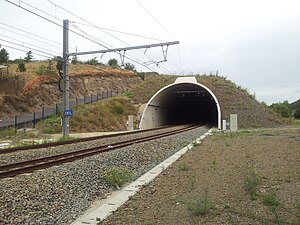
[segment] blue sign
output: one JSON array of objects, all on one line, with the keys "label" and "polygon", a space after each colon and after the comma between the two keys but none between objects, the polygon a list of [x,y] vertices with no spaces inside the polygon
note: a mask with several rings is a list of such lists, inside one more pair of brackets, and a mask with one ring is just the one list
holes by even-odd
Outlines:
[{"label": "blue sign", "polygon": [[64,116],[73,116],[73,110],[69,109],[70,110],[65,110],[64,112]]}]

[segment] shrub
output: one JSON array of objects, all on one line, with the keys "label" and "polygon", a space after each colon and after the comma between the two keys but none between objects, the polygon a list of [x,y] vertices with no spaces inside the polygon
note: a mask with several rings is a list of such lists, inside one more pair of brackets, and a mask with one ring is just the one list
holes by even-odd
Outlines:
[{"label": "shrub", "polygon": [[97,57],[95,57],[91,59],[86,61],[86,64],[93,65],[97,65],[99,63],[97,59],[95,58]]},{"label": "shrub", "polygon": [[24,63],[22,62],[21,61],[18,65],[18,71],[21,72],[26,72],[26,68]]},{"label": "shrub", "polygon": [[252,200],[256,200],[259,195],[257,192],[257,186],[261,183],[261,179],[256,175],[258,174],[252,173],[251,175],[245,178],[244,183],[244,188],[246,192],[250,195],[251,199]]},{"label": "shrub", "polygon": [[106,181],[113,185],[118,189],[132,178],[132,174],[128,169],[119,167],[113,167],[109,169],[104,173],[102,175]]},{"label": "shrub", "polygon": [[279,200],[278,200],[276,195],[274,194],[276,193],[270,193],[272,194],[268,194],[263,197],[263,201],[262,199],[264,205],[273,207],[274,208],[278,207],[279,205]]},{"label": "shrub", "polygon": [[190,167],[187,163],[183,162],[178,165],[178,169],[181,171],[186,171],[190,170]]},{"label": "shrub", "polygon": [[292,109],[289,103],[287,102],[289,101],[283,101],[285,102],[273,103],[270,107],[271,109],[282,116],[283,117],[288,118],[292,116]]},{"label": "shrub", "polygon": [[60,133],[62,128],[61,127],[61,118],[56,116],[52,116],[38,123],[38,128],[42,130],[40,131],[43,133],[49,134]]},{"label": "shrub", "polygon": [[114,110],[116,114],[120,115],[121,114],[124,112],[124,108],[121,106],[115,106]]},{"label": "shrub", "polygon": [[6,129],[2,131],[0,131],[0,137],[2,138],[13,137],[11,136],[15,135],[15,129],[13,128],[9,128],[7,129]]},{"label": "shrub", "polygon": [[55,75],[56,73],[55,69],[54,69],[52,61],[51,60],[49,61],[47,66],[43,65],[40,66],[36,72],[38,76],[47,75]]},{"label": "shrub", "polygon": [[188,207],[188,208],[193,214],[197,216],[201,215],[205,215],[209,213],[214,207],[213,203],[211,201],[208,196],[207,191],[206,191],[203,197],[197,197],[193,198],[190,202],[187,203]]},{"label": "shrub", "polygon": [[123,95],[129,98],[132,98],[133,97],[133,93],[131,92],[125,92]]},{"label": "shrub", "polygon": [[108,65],[113,68],[119,68],[118,61],[114,58],[113,58],[108,61]]}]

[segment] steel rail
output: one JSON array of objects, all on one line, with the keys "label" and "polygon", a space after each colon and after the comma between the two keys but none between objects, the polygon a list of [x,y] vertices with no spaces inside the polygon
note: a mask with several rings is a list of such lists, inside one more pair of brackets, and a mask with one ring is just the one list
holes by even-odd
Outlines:
[{"label": "steel rail", "polygon": [[55,142],[26,146],[11,148],[4,149],[0,150],[0,155],[3,154],[12,153],[12,152],[28,150],[36,150],[36,149],[52,147],[63,145],[71,144],[89,141],[100,139],[109,138],[113,137],[122,136],[126,135],[143,133],[145,132],[159,130],[167,128],[172,126],[160,126],[162,127],[148,129],[131,131],[127,132],[111,134],[107,135],[96,136],[92,137],[88,137],[70,140],[68,140],[60,142]]},{"label": "steel rail", "polygon": [[59,165],[68,162],[70,162],[90,156],[105,152],[124,147],[131,145],[148,141],[168,136],[194,129],[202,125],[194,125],[178,129],[174,131],[169,131],[164,133],[151,135],[150,136],[138,138],[120,142],[114,143],[110,145],[99,146],[67,153],[51,156],[21,162],[17,163],[0,166],[0,178],[12,177],[23,173],[34,172],[32,171],[48,168],[55,165]]}]

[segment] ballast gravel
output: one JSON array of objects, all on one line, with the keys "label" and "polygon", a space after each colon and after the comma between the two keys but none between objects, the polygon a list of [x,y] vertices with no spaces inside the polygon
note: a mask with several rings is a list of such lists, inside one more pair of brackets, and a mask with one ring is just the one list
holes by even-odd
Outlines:
[{"label": "ballast gravel", "polygon": [[174,126],[169,128],[153,131],[137,132],[132,134],[128,134],[124,133],[123,135],[114,137],[102,137],[99,139],[77,143],[46,148],[28,150],[22,151],[21,155],[19,151],[0,155],[0,166],[19,162],[27,160],[40,158],[65,153],[67,153],[84,149],[93,147],[102,146],[108,145],[113,142],[120,142],[126,140],[130,138],[140,137],[144,137],[149,135],[158,134],[168,131],[174,130]]},{"label": "ballast gravel", "polygon": [[[137,178],[180,149],[206,132],[207,128],[201,127],[194,130],[147,142],[134,145],[69,163],[24,175],[20,175],[16,177],[0,180],[0,224],[28,224],[32,225],[41,224],[45,225],[62,224],[69,224],[88,209],[94,201],[105,198],[115,187],[105,181],[102,175],[106,170],[114,166],[124,167],[131,171],[133,175],[132,180]],[[60,147],[65,149],[65,146]]]}]

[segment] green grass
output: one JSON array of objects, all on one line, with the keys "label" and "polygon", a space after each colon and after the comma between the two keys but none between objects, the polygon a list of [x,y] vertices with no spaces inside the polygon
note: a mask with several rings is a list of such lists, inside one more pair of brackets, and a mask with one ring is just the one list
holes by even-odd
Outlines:
[{"label": "green grass", "polygon": [[113,109],[116,114],[119,115],[123,114],[124,113],[124,109],[123,106],[119,105],[114,106],[114,109]]},{"label": "green grass", "polygon": [[275,208],[277,208],[279,205],[279,201],[276,195],[274,194],[276,193],[270,193],[272,194],[267,194],[263,196],[262,201],[264,205],[269,206]]},{"label": "green grass", "polygon": [[57,140],[57,142],[64,142],[65,141],[77,139],[73,137],[68,136],[70,137],[62,137]]},{"label": "green grass", "polygon": [[123,95],[129,98],[132,98],[133,97],[133,93],[129,91],[127,93],[126,91]]},{"label": "green grass", "polygon": [[118,96],[100,101],[85,105],[81,105],[75,108],[76,112],[70,120],[70,124],[71,132],[96,132],[103,131],[126,130],[126,123],[128,119],[128,115],[136,115],[137,109],[132,105],[130,100],[122,96]]},{"label": "green grass", "polygon": [[187,202],[188,210],[192,212],[191,213],[197,216],[201,216],[205,215],[209,213],[215,208],[213,203],[212,202],[209,198],[207,191],[205,191],[204,196],[194,196],[193,199]]},{"label": "green grass", "polygon": [[2,131],[0,131],[0,138],[10,138],[15,135],[15,129],[13,128],[9,128],[7,129],[6,129]]},{"label": "green grass", "polygon": [[178,165],[178,169],[181,171],[186,171],[190,170],[190,166],[185,162],[183,162]]},{"label": "green grass", "polygon": [[291,121],[291,125],[295,126],[299,126],[300,124],[300,119],[292,119]]},{"label": "green grass", "polygon": [[193,147],[196,147],[202,145],[202,142],[200,142],[194,141],[193,143],[192,141]]},{"label": "green grass", "polygon": [[270,211],[274,218],[274,222],[277,224],[281,224],[285,223],[283,219],[278,211],[278,206],[279,208],[280,203],[275,193],[271,193],[263,196],[262,201],[262,202],[264,205],[269,207]]},{"label": "green grass", "polygon": [[257,193],[257,188],[258,186],[261,182],[261,180],[256,173],[252,172],[254,173],[252,173],[244,179],[244,189],[250,196],[251,200],[257,200],[259,196],[258,191]]},{"label": "green grass", "polygon": [[118,189],[126,183],[132,178],[132,174],[127,168],[119,167],[112,167],[102,174],[102,175],[106,181],[113,185]]},{"label": "green grass", "polygon": [[53,115],[48,118],[38,123],[38,129],[43,133],[47,134],[51,134],[60,133],[62,129],[61,124],[61,117],[54,115]]}]

